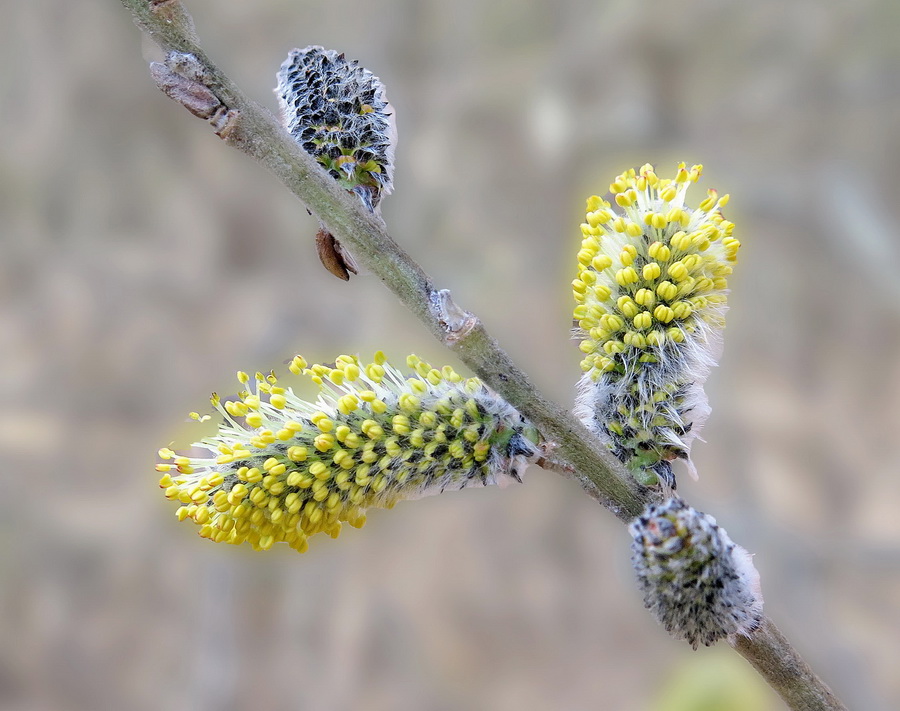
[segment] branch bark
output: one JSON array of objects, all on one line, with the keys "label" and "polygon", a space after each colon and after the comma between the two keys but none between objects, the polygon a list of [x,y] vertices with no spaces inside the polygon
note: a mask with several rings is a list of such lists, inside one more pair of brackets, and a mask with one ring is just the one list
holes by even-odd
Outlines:
[{"label": "branch bark", "polygon": [[[208,122],[226,143],[250,155],[277,176],[353,254],[358,261],[379,278],[418,317],[438,340],[455,352],[468,367],[534,423],[555,448],[546,461],[552,470],[578,480],[586,492],[626,523],[639,514],[647,503],[659,497],[658,492],[639,486],[622,464],[579,422],[562,407],[546,398],[489,334],[477,316],[455,305],[449,291],[437,289],[428,274],[387,234],[383,221],[364,209],[358,199],[345,191],[298,145],[269,111],[247,97],[202,52],[191,18],[179,0],[121,0],[139,26],[168,54],[166,63],[151,63],[151,73],[162,91]],[[794,711],[846,710],[825,684],[815,674],[767,617],[756,632],[732,643]]]}]

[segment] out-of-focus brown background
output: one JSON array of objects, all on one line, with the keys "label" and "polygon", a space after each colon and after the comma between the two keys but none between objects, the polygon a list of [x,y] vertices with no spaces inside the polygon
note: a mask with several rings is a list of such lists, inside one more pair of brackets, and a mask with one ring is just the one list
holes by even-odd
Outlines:
[{"label": "out-of-focus brown background", "polygon": [[[726,647],[696,652],[669,639],[642,608],[631,577],[627,531],[568,481],[533,468],[524,486],[450,494],[372,514],[365,529],[314,541],[309,554],[250,552],[203,542],[160,495],[153,468],[157,447],[191,439],[185,412],[204,408],[209,391],[230,391],[235,370],[278,368],[297,351],[314,360],[384,348],[398,361],[412,350],[437,362],[454,362],[371,275],[343,285],[318,266],[311,241],[317,224],[278,182],[153,87],[144,58],[155,56],[118,2],[8,2],[0,28],[0,238],[0,452],[0,707],[9,711],[87,710],[580,709],[757,711],[784,707]],[[623,170],[650,160],[667,174],[679,160],[706,164],[702,185],[733,193],[728,212],[744,245],[735,275],[724,356],[707,387],[715,411],[695,452],[701,481],[681,477],[683,493],[756,555],[770,613],[852,708],[877,711],[900,708],[900,481],[896,451],[900,416],[900,243],[896,218],[900,155],[900,6],[893,0],[758,2],[588,0],[244,2],[193,0],[188,4],[208,52],[250,95],[274,108],[274,74],[290,47],[321,43],[359,59],[386,82],[400,128],[395,191],[383,211],[393,234],[465,307],[473,309],[549,395],[570,403],[580,353],[568,340],[573,263],[584,200]]]}]

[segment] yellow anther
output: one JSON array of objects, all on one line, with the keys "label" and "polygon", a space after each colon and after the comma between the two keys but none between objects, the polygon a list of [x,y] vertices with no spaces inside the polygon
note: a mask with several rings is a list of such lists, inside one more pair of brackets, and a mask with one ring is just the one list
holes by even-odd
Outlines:
[{"label": "yellow anther", "polygon": [[595,228],[604,222],[603,217],[603,213],[593,212],[587,212],[586,217],[587,222],[591,227]]},{"label": "yellow anther", "polygon": [[337,402],[337,407],[341,414],[347,415],[356,410],[359,405],[359,399],[354,394],[347,394],[339,398]]},{"label": "yellow anther", "polygon": [[635,237],[641,236],[643,233],[643,229],[638,223],[634,222],[628,222],[625,227],[625,232],[628,236]]},{"label": "yellow anther", "polygon": [[689,254],[684,257],[680,260],[685,267],[689,272],[697,269],[703,262],[703,257],[697,254]]},{"label": "yellow anther", "polygon": [[692,277],[688,277],[678,283],[678,295],[680,296],[687,295],[693,292],[695,288],[696,281]]},{"label": "yellow anther", "polygon": [[398,399],[398,404],[401,409],[407,412],[414,412],[419,410],[421,406],[421,401],[419,397],[408,393],[403,393]]},{"label": "yellow anther", "polygon": [[674,207],[666,213],[665,218],[668,223],[677,222],[684,224],[689,221],[689,217],[685,211],[680,208]]},{"label": "yellow anther", "polygon": [[635,348],[642,349],[646,347],[646,340],[644,336],[634,331],[627,331],[623,337],[623,342],[627,345],[631,346]]},{"label": "yellow anther", "polygon": [[649,246],[648,251],[648,256],[654,260],[663,261],[668,261],[671,255],[668,246],[658,241],[656,241]]},{"label": "yellow anther", "polygon": [[687,317],[691,315],[692,311],[690,304],[684,301],[679,301],[672,304],[672,308],[675,318],[682,320],[686,319]]},{"label": "yellow anther", "polygon": [[615,275],[616,282],[621,286],[626,286],[637,282],[639,278],[637,273],[633,267],[625,267],[625,268],[618,270]]},{"label": "yellow anther", "polygon": [[717,191],[713,189],[709,189],[707,192],[708,197],[701,202],[698,208],[702,211],[708,211],[712,209],[715,205],[718,199],[718,195]]},{"label": "yellow anther", "polygon": [[290,371],[296,375],[301,374],[303,370],[307,367],[307,363],[305,359],[301,356],[297,354],[292,360],[289,367]]},{"label": "yellow anther", "polygon": [[316,436],[313,441],[314,447],[321,452],[328,452],[335,444],[336,440],[333,434],[327,433],[323,433]]},{"label": "yellow anther", "polygon": [[669,301],[673,300],[677,297],[678,291],[676,286],[668,280],[660,282],[656,289],[658,296],[663,299]]},{"label": "yellow anther", "polygon": [[361,425],[361,430],[369,439],[374,440],[383,436],[384,432],[380,425],[374,420],[365,420]]},{"label": "yellow anther", "polygon": [[607,254],[600,254],[594,257],[593,257],[590,263],[593,268],[598,272],[606,269],[612,265],[612,260]]},{"label": "yellow anther", "polygon": [[351,382],[357,380],[361,375],[361,371],[359,367],[356,362],[352,362],[346,364],[343,370],[346,380],[351,381]]},{"label": "yellow anther", "polygon": [[659,191],[659,195],[661,199],[665,202],[671,202],[677,195],[677,190],[673,185],[668,185]]},{"label": "yellow anther", "polygon": [[387,404],[383,400],[377,399],[372,402],[370,406],[373,413],[378,414],[384,414],[387,410]]},{"label": "yellow anther", "polygon": [[653,318],[649,311],[643,311],[635,316],[633,319],[633,323],[634,327],[640,330],[645,330],[651,327],[653,323]]},{"label": "yellow anther", "polygon": [[642,275],[644,280],[651,281],[656,279],[661,275],[662,271],[660,265],[655,262],[649,262],[642,267]]},{"label": "yellow anther", "polygon": [[621,313],[627,318],[633,318],[640,310],[636,303],[628,296],[622,296],[617,301],[617,306]]},{"label": "yellow anther", "polygon": [[665,335],[662,331],[658,330],[654,330],[647,334],[646,338],[648,346],[658,347],[662,347],[665,342]]},{"label": "yellow anther", "polygon": [[[309,470],[309,474],[313,476],[319,482],[329,479],[331,475],[329,468],[321,461],[317,461],[310,465]],[[313,486],[315,489],[316,485],[314,482]]]},{"label": "yellow anther", "polygon": [[272,394],[269,400],[270,404],[277,409],[282,409],[287,405],[287,401],[284,395],[280,394]]},{"label": "yellow anther", "polygon": [[676,261],[667,267],[667,274],[677,281],[683,280],[689,276],[688,269],[682,261]]},{"label": "yellow anther", "polygon": [[668,323],[675,318],[675,313],[671,307],[660,304],[654,309],[653,314],[656,319],[663,323]]},{"label": "yellow anther", "polygon": [[675,342],[680,343],[684,342],[685,338],[684,332],[681,328],[673,327],[666,330],[666,337]]},{"label": "yellow anther", "polygon": [[392,426],[392,430],[396,433],[400,435],[408,434],[411,430],[409,418],[405,415],[396,415],[391,419]]},{"label": "yellow anther", "polygon": [[606,331],[611,332],[615,332],[622,329],[624,326],[624,320],[620,316],[612,314],[604,314],[600,320],[600,326]]},{"label": "yellow anther", "polygon": [[370,380],[376,383],[381,383],[385,375],[385,370],[383,366],[377,362],[373,362],[365,367],[365,374]]},{"label": "yellow anther", "polygon": [[688,234],[683,231],[677,231],[670,239],[670,245],[675,249],[684,251],[690,248],[694,233]]},{"label": "yellow anther", "polygon": [[656,302],[656,295],[651,289],[643,288],[637,291],[634,297],[635,302],[647,308],[652,307]]},{"label": "yellow anther", "polygon": [[616,204],[622,207],[628,207],[634,204],[636,200],[636,195],[633,190],[629,190],[626,192],[616,194],[615,199]]}]

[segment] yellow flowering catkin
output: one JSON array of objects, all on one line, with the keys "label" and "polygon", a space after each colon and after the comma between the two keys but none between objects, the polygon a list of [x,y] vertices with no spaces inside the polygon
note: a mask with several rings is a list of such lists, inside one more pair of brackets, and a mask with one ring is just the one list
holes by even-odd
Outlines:
[{"label": "yellow flowering catkin", "polygon": [[596,195],[588,199],[576,277],[572,283],[575,302],[576,335],[584,356],[575,413],[591,429],[608,441],[612,450],[642,484],[675,483],[670,461],[680,458],[689,462],[690,447],[710,410],[702,386],[716,358],[726,309],[727,281],[740,244],[732,235],[734,224],[724,218],[721,211],[729,199],[710,190],[696,209],[685,206],[687,188],[701,177],[702,165],[687,168],[681,163],[673,179],[659,178],[650,164],[620,174],[610,187],[616,207]]},{"label": "yellow flowering catkin", "polygon": [[[237,375],[247,387],[236,399],[224,401],[214,394],[211,401],[224,419],[216,434],[193,445],[209,452],[206,456],[180,456],[168,448],[160,450],[161,485],[167,498],[181,503],[176,516],[200,526],[199,535],[217,542],[246,543],[263,550],[281,541],[303,553],[309,537],[321,531],[337,538],[343,522],[361,528],[367,507],[390,508],[399,500],[520,479],[527,462],[537,454],[538,433],[516,410],[476,378],[464,379],[448,366],[438,370],[413,355],[406,360],[413,372],[408,378],[387,363],[380,351],[368,365],[353,356],[340,355],[333,366],[308,364],[298,355],[289,366],[292,372],[309,376],[321,389],[317,402],[302,401],[291,389],[279,386],[275,374]],[[209,419],[192,412],[193,419]]]}]

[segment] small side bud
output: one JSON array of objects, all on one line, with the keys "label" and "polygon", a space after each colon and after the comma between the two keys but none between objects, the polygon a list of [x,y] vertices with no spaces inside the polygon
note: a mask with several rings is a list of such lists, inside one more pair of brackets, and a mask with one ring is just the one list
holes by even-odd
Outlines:
[{"label": "small side bud", "polygon": [[181,104],[194,115],[208,121],[220,138],[227,139],[239,117],[239,112],[226,106],[208,85],[210,79],[200,61],[193,54],[176,52],[168,52],[164,63],[154,61],[150,65],[150,73],[157,85],[167,96]]},{"label": "small side bud", "polygon": [[632,536],[632,562],[646,607],[674,638],[686,640],[696,650],[700,644],[710,646],[724,637],[747,636],[760,625],[763,603],[758,574],[747,551],[733,542],[712,517],[694,509],[675,496],[661,504],[651,505],[629,525]]}]

